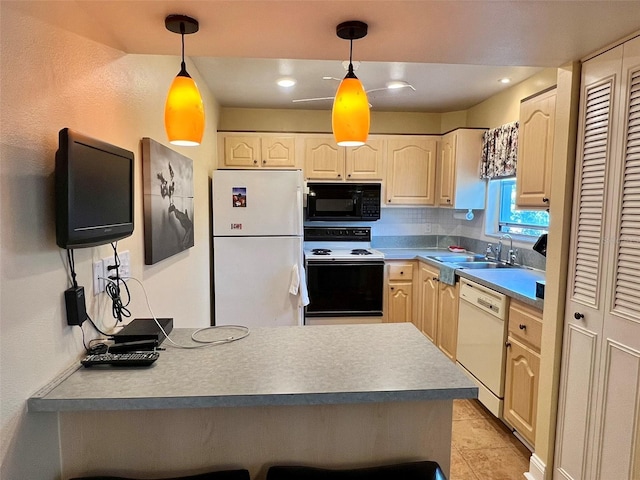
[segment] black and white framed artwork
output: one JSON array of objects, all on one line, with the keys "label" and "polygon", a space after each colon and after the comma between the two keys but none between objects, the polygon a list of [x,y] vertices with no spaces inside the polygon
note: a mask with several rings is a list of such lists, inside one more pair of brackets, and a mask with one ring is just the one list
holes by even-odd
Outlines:
[{"label": "black and white framed artwork", "polygon": [[144,218],[145,264],[151,265],[194,246],[194,226],[193,222],[194,208],[193,164],[192,160],[153,140],[145,137],[142,141],[144,195]]}]

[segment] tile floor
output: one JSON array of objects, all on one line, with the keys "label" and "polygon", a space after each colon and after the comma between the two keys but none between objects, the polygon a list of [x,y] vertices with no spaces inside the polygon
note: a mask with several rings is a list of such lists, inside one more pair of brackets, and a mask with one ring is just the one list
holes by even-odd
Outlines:
[{"label": "tile floor", "polygon": [[451,469],[450,480],[524,480],[524,473],[528,471],[530,452],[511,432],[501,421],[497,419],[476,400],[455,400],[453,412],[452,447]]}]

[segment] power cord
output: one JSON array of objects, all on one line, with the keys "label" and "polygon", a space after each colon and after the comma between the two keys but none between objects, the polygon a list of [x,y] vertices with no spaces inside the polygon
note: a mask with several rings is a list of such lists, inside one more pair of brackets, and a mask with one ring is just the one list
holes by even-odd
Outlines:
[{"label": "power cord", "polygon": [[[168,341],[170,346],[177,348],[188,349],[192,349],[218,345],[229,343],[240,340],[248,336],[250,332],[248,327],[240,325],[233,325],[211,326],[198,329],[191,334],[191,339],[199,345],[182,345],[177,343],[169,337],[169,335],[157,319],[151,307],[145,287],[141,281],[134,277],[125,277],[128,279],[133,280],[141,286],[149,312],[164,336]],[[241,332],[237,335],[231,334],[227,337],[216,340],[204,340],[195,337],[207,330],[217,330],[221,331],[230,330],[235,330]],[[109,278],[107,278],[108,283],[115,281]]]},{"label": "power cord", "polygon": [[[131,313],[127,308],[131,300],[130,292],[128,287],[119,274],[120,260],[117,251],[117,242],[111,244],[114,251],[114,265],[108,266],[107,279],[111,280],[105,287],[105,291],[112,301],[112,315],[118,322],[122,322],[123,317],[130,317]],[[124,304],[121,297],[120,283],[123,285],[127,295],[127,302]],[[114,271],[114,273],[110,275],[110,271]]]},{"label": "power cord", "polygon": [[74,253],[73,249],[68,249],[66,250],[67,254],[68,262],[71,278],[72,287],[77,288],[78,286],[76,278]]}]

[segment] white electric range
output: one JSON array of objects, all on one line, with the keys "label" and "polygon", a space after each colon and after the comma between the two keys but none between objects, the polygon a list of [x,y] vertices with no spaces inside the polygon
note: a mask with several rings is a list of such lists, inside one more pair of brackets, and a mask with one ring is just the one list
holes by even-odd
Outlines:
[{"label": "white electric range", "polygon": [[307,284],[310,302],[305,309],[305,325],[357,323],[380,323],[383,319],[383,309],[384,253],[371,248],[371,227],[304,227],[304,249]]}]

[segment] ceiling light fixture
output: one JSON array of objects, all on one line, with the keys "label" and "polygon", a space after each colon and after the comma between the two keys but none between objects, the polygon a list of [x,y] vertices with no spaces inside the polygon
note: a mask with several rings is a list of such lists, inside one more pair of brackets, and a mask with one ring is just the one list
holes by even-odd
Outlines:
[{"label": "ceiling light fixture", "polygon": [[498,81],[503,84],[507,84],[511,82],[511,79],[506,77],[504,78],[502,78]]},{"label": "ceiling light fixture", "polygon": [[386,88],[392,90],[406,88],[410,88],[415,91],[415,88],[411,85],[405,81],[399,80],[393,80],[395,81],[390,81],[386,83]]},{"label": "ceiling light fixture", "polygon": [[348,21],[338,25],[336,31],[338,38],[350,40],[350,49],[348,71],[345,77],[340,84],[335,96],[332,111],[332,130],[337,144],[341,146],[359,146],[365,143],[368,136],[370,124],[370,113],[367,95],[360,81],[355,75],[352,60],[352,48],[353,40],[366,37],[368,28],[366,23],[358,21]]},{"label": "ceiling light fixture", "polygon": [[168,93],[165,105],[165,128],[169,143],[180,146],[195,146],[200,145],[204,132],[205,118],[202,98],[195,82],[187,72],[184,59],[184,35],[195,33],[199,30],[199,25],[196,19],[182,15],[168,15],[165,20],[165,26],[171,32],[180,34],[182,39],[182,55],[181,70],[173,81]]},{"label": "ceiling light fixture", "polygon": [[277,82],[277,85],[281,87],[288,88],[292,87],[296,84],[296,80],[290,77],[282,77],[284,78],[280,78]]}]

